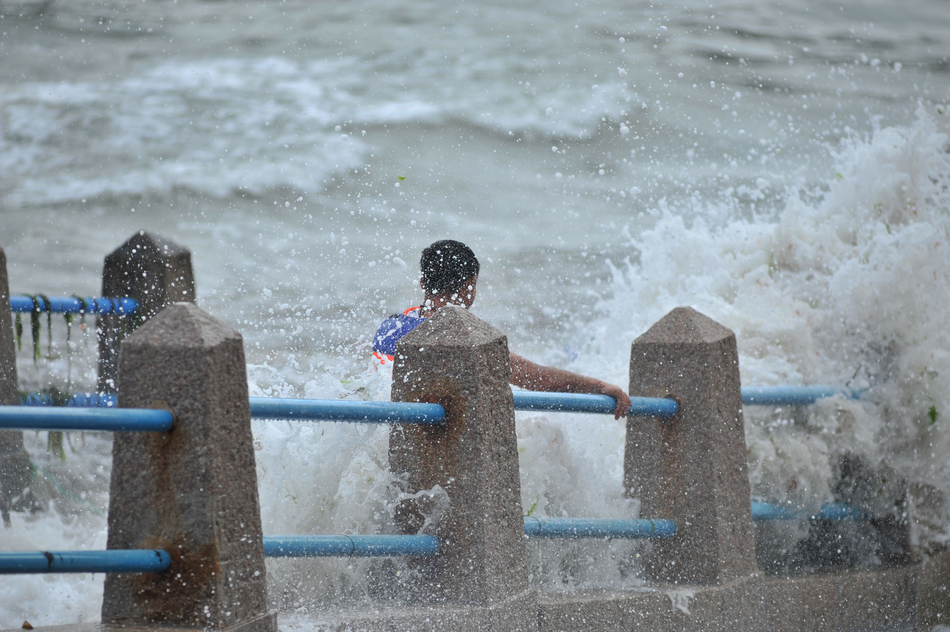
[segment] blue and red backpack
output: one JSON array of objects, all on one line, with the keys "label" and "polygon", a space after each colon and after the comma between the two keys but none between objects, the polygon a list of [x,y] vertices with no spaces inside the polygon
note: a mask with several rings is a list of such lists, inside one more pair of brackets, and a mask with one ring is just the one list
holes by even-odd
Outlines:
[{"label": "blue and red backpack", "polygon": [[401,314],[392,315],[381,324],[375,335],[373,343],[373,356],[383,365],[394,360],[396,343],[404,336],[413,330],[425,320],[421,315],[423,306],[418,306],[407,309]]}]

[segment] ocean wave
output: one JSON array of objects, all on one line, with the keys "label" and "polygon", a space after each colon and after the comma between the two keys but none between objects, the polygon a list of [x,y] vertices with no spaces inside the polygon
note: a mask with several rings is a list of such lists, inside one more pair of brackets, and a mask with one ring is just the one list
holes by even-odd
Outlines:
[{"label": "ocean wave", "polygon": [[309,192],[322,190],[330,177],[362,164],[372,147],[365,130],[396,124],[440,124],[454,120],[490,135],[512,135],[584,139],[596,135],[609,115],[612,122],[628,97],[619,81],[605,81],[603,86],[539,85],[529,82],[515,90],[499,77],[490,60],[473,60],[432,70],[428,52],[421,52],[405,76],[380,73],[390,63],[382,58],[365,62],[354,59],[300,62],[278,57],[168,62],[112,83],[25,83],[0,95],[0,186],[3,202],[14,207],[60,203],[97,197],[160,193],[182,188],[223,199],[237,191],[259,192],[282,185]]},{"label": "ocean wave", "polygon": [[[593,356],[611,340],[632,340],[675,306],[690,305],[736,331],[743,382],[749,385],[829,383],[868,389],[861,403],[833,399],[809,409],[805,428],[783,424],[793,412],[746,408],[746,425],[752,486],[755,495],[816,508],[833,497],[842,457],[856,454],[870,467],[899,477],[910,491],[937,488],[944,498],[950,496],[950,474],[945,456],[950,448],[950,396],[941,385],[950,371],[950,340],[943,317],[950,303],[950,243],[950,159],[946,136],[922,107],[912,126],[877,129],[869,139],[846,139],[834,153],[835,171],[818,192],[791,188],[778,218],[728,218],[712,222],[700,216],[688,224],[676,208],[663,213],[655,226],[630,241],[639,254],[637,261],[614,266],[612,293],[598,305],[605,314],[590,327],[600,335],[586,347]],[[920,503],[916,535],[924,542],[946,540],[949,517],[944,506]]]}]

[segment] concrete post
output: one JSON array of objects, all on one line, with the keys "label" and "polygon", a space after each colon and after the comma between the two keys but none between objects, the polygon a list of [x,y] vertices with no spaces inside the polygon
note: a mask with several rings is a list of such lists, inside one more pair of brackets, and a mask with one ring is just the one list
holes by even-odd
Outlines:
[{"label": "concrete post", "polygon": [[[9,526],[12,500],[23,492],[30,484],[30,458],[24,447],[22,431],[0,431],[0,513],[5,526]],[[19,396],[14,334],[12,325],[9,289],[5,253],[0,246],[0,405],[20,405]]]},{"label": "concrete post", "polygon": [[[102,280],[102,297],[130,297],[140,301],[142,309],[140,322],[144,322],[174,302],[195,302],[195,285],[190,251],[170,241],[146,231],[139,231],[105,258]],[[99,336],[99,370],[97,388],[100,392],[114,393],[116,389],[116,369],[124,316],[104,315],[97,320],[97,328]]]},{"label": "concrete post", "polygon": [[[441,539],[440,555],[415,561],[419,573],[417,598],[420,602],[465,607],[465,615],[446,622],[447,630],[537,630],[537,596],[529,589],[512,393],[507,380],[511,374],[506,336],[462,308],[444,307],[398,343],[394,368],[392,400],[440,403],[446,408],[447,420],[437,427],[407,425],[392,427],[389,450],[390,468],[397,476],[404,475],[409,493],[441,487],[449,497],[448,513],[428,531]],[[405,533],[417,533],[420,525],[405,515],[396,515]]]},{"label": "concrete post", "polygon": [[106,579],[102,623],[135,626],[158,625],[247,632],[277,632],[276,613],[267,613],[264,557],[244,353],[240,334],[217,321],[192,304],[180,303],[170,306],[123,341],[119,365],[119,407],[166,406],[175,412],[175,427],[168,433],[116,433],[114,440],[107,545],[109,549],[164,548],[172,556],[172,568],[161,574],[109,574]]},{"label": "concrete post", "polygon": [[641,396],[672,397],[679,401],[681,413],[674,420],[632,418],[628,421],[624,464],[626,493],[641,500],[641,516],[649,518],[668,518],[677,521],[678,535],[673,539],[655,541],[645,563],[645,574],[656,581],[700,585],[721,585],[757,574],[742,412],[737,346],[734,333],[695,310],[681,307],[673,310],[632,343],[630,369],[630,393]]}]

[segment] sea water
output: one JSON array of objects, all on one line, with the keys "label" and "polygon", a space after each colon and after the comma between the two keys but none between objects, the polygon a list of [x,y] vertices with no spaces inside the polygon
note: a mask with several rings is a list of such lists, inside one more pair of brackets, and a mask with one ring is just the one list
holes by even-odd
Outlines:
[{"label": "sea water", "polygon": [[[344,3],[91,0],[0,0],[0,242],[7,253],[11,292],[96,295],[103,257],[139,229],[148,229],[192,249],[200,307],[243,333],[252,395],[385,400],[389,382],[369,363],[370,337],[383,317],[419,303],[417,262],[420,250],[435,239],[454,238],[470,243],[483,265],[474,312],[506,333],[512,349],[533,359],[625,385],[629,343],[676,305],[690,305],[736,331],[744,385],[825,383],[867,389],[862,402],[828,399],[804,411],[745,408],[753,496],[813,508],[832,498],[842,454],[858,455],[869,469],[909,492],[915,542],[925,551],[949,540],[950,346],[944,324],[950,301],[950,158],[947,145],[950,68],[945,45],[950,19],[942,3],[702,2],[391,2],[360,0]],[[392,527],[386,429],[350,425],[253,422],[265,534],[378,533]],[[518,413],[524,512],[536,516],[633,517],[640,507],[621,493],[624,423],[597,416]],[[49,453],[46,433],[25,433],[37,470],[33,489],[45,511],[16,514],[0,540],[10,550],[105,548],[109,437],[68,433],[63,458]],[[286,623],[306,628],[328,604],[368,603],[374,562],[268,561],[270,596]],[[100,613],[102,576],[54,576],[0,578],[0,627],[96,621]],[[532,581],[544,590],[637,585],[636,543],[530,544]],[[18,359],[22,388],[93,388],[95,343],[88,331],[57,318],[36,362],[28,332]]]}]

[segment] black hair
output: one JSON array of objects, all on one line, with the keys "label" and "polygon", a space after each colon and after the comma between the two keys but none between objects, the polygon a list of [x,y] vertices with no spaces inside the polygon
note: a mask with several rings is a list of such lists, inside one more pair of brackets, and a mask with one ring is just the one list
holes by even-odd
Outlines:
[{"label": "black hair", "polygon": [[420,267],[422,275],[422,285],[428,295],[458,294],[462,289],[463,285],[479,272],[480,265],[472,250],[462,242],[451,240],[441,240],[432,244],[423,250],[420,262]]}]

